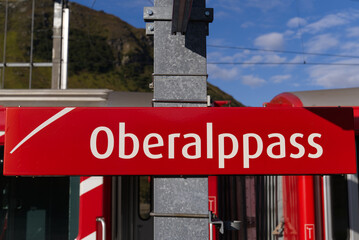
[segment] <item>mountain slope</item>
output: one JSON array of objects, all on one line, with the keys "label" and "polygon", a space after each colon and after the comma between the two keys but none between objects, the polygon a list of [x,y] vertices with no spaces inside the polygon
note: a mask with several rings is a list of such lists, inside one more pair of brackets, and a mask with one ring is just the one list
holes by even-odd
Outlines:
[{"label": "mountain slope", "polygon": [[[100,11],[96,11],[76,3],[70,3],[69,66],[68,88],[106,88],[121,91],[152,91],[148,86],[152,82],[153,62],[153,39],[145,35],[145,30],[136,28],[128,24],[117,17]],[[31,0],[10,2],[8,35],[6,59],[7,62],[22,62],[29,61],[30,56]],[[51,62],[52,46],[52,32],[53,2],[46,0],[36,0],[34,47],[33,59],[37,62]],[[5,74],[5,88],[29,88],[29,68],[7,68]],[[50,88],[51,82],[51,68],[34,68],[31,88]],[[231,100],[231,106],[243,106],[239,102],[219,89],[208,83],[208,94],[215,100]],[[4,3],[0,1],[0,25],[4,24]],[[3,33],[0,33],[0,51],[3,52]]]}]

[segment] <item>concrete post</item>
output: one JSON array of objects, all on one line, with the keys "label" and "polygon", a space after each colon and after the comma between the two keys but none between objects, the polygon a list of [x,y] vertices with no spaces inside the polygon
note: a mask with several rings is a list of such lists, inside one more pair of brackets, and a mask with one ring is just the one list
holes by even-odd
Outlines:
[{"label": "concrete post", "polygon": [[69,29],[69,8],[65,7],[67,8],[63,8],[62,19],[62,31],[61,60],[61,76],[60,89],[67,89],[68,69],[68,49]]},{"label": "concrete post", "polygon": [[[147,26],[147,32],[153,32],[154,36],[154,107],[207,107],[207,91],[206,38],[208,30],[208,22],[202,21],[190,21],[188,25],[186,34],[177,33],[176,35],[171,34],[171,29],[172,25],[171,21],[162,19],[157,21],[155,15],[170,16],[171,14],[163,11],[172,10],[173,4],[173,0],[155,0],[153,9],[145,10],[145,15],[147,14],[154,18],[154,22]],[[175,214],[179,213],[196,214],[208,214],[208,177],[156,177],[154,180],[154,206],[153,213],[158,213]],[[200,240],[208,239],[209,235],[208,226],[208,219],[200,218],[160,217],[154,217],[154,239],[158,240],[162,239],[183,240],[193,239]],[[194,0],[192,7],[192,14],[198,14],[198,10],[203,11],[203,16],[209,14],[205,12],[205,0]]]},{"label": "concrete post", "polygon": [[62,13],[63,5],[62,0],[54,0],[54,8],[53,29],[53,41],[52,62],[53,63],[52,70],[52,77],[51,88],[54,89],[60,89],[61,73],[61,57],[62,35]]}]

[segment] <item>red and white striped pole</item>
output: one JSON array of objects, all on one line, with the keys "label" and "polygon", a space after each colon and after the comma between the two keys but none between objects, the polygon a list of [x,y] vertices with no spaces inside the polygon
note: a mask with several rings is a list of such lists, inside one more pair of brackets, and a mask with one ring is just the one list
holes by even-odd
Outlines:
[{"label": "red and white striped pole", "polygon": [[[105,192],[104,181],[104,177],[100,176],[94,177],[80,177],[80,198],[79,221],[79,232],[76,240],[93,240],[102,239],[97,236],[101,236],[102,232],[100,234],[98,230],[96,219],[105,215],[104,208],[104,198]],[[102,229],[99,231],[103,231]]]}]

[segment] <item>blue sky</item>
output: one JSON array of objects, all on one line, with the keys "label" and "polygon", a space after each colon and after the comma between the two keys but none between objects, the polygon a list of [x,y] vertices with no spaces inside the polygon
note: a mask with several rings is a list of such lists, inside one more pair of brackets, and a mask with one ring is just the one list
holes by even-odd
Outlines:
[{"label": "blue sky", "polygon": [[[257,0],[207,0],[207,7],[214,8],[214,21],[210,25],[210,34],[207,40],[208,81],[217,86],[248,106],[260,106],[281,92],[325,89],[349,87],[359,87],[359,0]],[[134,26],[140,28],[144,28],[145,24],[142,17],[143,7],[148,6],[153,6],[153,0],[75,0],[83,5],[115,15]]]}]

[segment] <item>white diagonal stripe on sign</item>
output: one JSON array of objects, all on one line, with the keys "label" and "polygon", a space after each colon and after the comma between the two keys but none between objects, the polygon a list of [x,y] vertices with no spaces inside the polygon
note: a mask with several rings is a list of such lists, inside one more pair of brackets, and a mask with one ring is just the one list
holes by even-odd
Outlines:
[{"label": "white diagonal stripe on sign", "polygon": [[74,109],[76,109],[73,107],[68,107],[63,109],[59,112],[44,122],[36,128],[30,133],[20,142],[10,151],[10,155],[11,154],[18,148],[33,136],[44,128],[63,116]]}]

